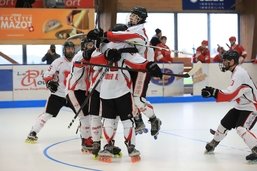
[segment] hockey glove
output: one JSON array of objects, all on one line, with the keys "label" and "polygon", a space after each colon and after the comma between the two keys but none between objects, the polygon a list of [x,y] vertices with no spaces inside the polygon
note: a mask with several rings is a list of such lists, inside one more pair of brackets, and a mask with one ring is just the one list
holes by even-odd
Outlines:
[{"label": "hockey glove", "polygon": [[120,60],[121,58],[121,52],[120,51],[116,49],[112,49],[108,48],[104,53],[105,59],[112,62],[116,62]]},{"label": "hockey glove", "polygon": [[91,58],[91,56],[93,52],[95,49],[96,48],[94,48],[90,49],[84,50],[82,54],[84,60],[85,59],[87,61],[89,61]]},{"label": "hockey glove", "polygon": [[212,97],[217,98],[217,97],[219,90],[220,89],[214,89],[216,88],[206,86],[206,87],[201,90],[201,93],[202,97],[207,98]]},{"label": "hockey glove", "polygon": [[97,40],[104,37],[104,33],[102,29],[101,28],[99,29],[94,29],[89,31],[87,35],[87,37],[88,39]]},{"label": "hockey glove", "polygon": [[147,72],[149,72],[152,77],[160,77],[158,78],[162,79],[163,74],[161,70],[157,64],[157,63],[151,61],[147,63],[146,68]]},{"label": "hockey glove", "polygon": [[55,93],[57,91],[59,84],[58,82],[54,81],[49,81],[46,83],[46,87],[53,93]]}]

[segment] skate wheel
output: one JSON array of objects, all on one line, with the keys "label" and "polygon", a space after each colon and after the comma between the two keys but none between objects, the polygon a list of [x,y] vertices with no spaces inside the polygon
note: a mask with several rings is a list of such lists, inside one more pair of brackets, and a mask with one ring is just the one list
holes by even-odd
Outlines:
[{"label": "skate wheel", "polygon": [[144,133],[148,133],[148,129],[144,129],[144,131],[143,129]]},{"label": "skate wheel", "polygon": [[111,163],[112,161],[112,157],[108,156],[98,156],[98,160],[102,162]]},{"label": "skate wheel", "polygon": [[92,154],[92,151],[83,149],[81,149],[81,152],[84,154]]},{"label": "skate wheel", "polygon": [[210,129],[210,132],[213,136],[216,132],[216,131],[212,129]]},{"label": "skate wheel", "polygon": [[37,142],[37,140],[26,139],[25,142],[25,143],[32,144],[36,144]]},{"label": "skate wheel", "polygon": [[138,162],[142,159],[141,158],[140,156],[132,156],[131,158],[131,162],[134,163]]},{"label": "skate wheel", "polygon": [[114,155],[115,158],[120,158],[124,155],[120,152],[119,153]]}]

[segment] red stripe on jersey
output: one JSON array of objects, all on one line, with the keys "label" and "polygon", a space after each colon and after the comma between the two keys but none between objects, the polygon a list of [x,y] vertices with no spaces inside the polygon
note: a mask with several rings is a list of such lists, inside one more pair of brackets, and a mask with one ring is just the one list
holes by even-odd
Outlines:
[{"label": "red stripe on jersey", "polygon": [[110,31],[108,32],[107,33],[107,39],[110,41],[116,42],[119,41],[126,41],[130,39],[133,39],[138,38],[144,40],[146,39],[142,36],[136,33],[133,33],[129,32],[126,34],[125,35],[123,31],[121,35],[121,33],[114,32],[116,33]]},{"label": "red stripe on jersey", "polygon": [[[231,101],[233,99],[238,95],[239,91],[243,89],[244,88],[249,87],[247,86],[243,85],[239,87],[233,92],[231,93],[225,93],[221,91],[219,91],[217,97],[216,101],[219,102]],[[235,101],[239,102],[238,99]]]},{"label": "red stripe on jersey", "polygon": [[95,57],[93,57],[90,59],[90,63],[95,64],[108,64],[108,61],[105,59],[104,54],[101,54]]},{"label": "red stripe on jersey", "polygon": [[125,64],[129,67],[133,69],[140,70],[146,70],[146,66],[148,62],[146,61],[142,63],[134,63],[127,60],[124,60]]}]

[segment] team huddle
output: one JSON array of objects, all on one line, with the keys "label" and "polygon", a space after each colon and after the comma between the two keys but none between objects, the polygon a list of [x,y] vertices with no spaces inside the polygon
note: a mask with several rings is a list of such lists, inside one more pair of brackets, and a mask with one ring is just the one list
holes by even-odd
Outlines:
[{"label": "team huddle", "polygon": [[[87,35],[81,42],[81,50],[75,54],[75,45],[70,41],[66,41],[63,46],[63,53],[64,57],[59,58],[53,61],[48,70],[44,73],[43,78],[46,83],[47,87],[51,92],[46,104],[45,111],[38,117],[29,134],[26,141],[31,142],[36,142],[38,138],[37,135],[49,119],[56,117],[63,106],[70,107],[78,118],[80,122],[80,127],[79,129],[82,142],[82,151],[91,153],[101,161],[110,162],[112,157],[121,154],[121,149],[115,145],[115,135],[119,121],[122,122],[124,142],[127,148],[128,154],[131,158],[133,163],[140,160],[140,152],[136,147],[136,135],[146,131],[146,127],[141,115],[145,115],[149,120],[151,127],[150,133],[156,140],[159,133],[162,122],[155,114],[153,107],[146,99],[146,93],[151,77],[157,77],[162,80],[163,74],[157,63],[153,62],[154,53],[152,48],[136,45],[139,44],[147,45],[149,43],[144,26],[147,16],[147,9],[140,7],[136,7],[131,10],[128,25],[118,24],[110,31],[104,32],[100,29],[96,29],[89,31]],[[257,120],[257,116],[256,112],[257,106],[257,90],[253,82],[247,73],[238,62],[239,56],[237,52],[233,51],[228,51],[223,54],[223,61],[221,64],[222,71],[232,71],[232,84],[225,90],[219,90],[212,87],[206,87],[202,89],[202,96],[206,98],[215,97],[217,102],[222,101],[230,101],[235,100],[238,104],[225,115],[216,131],[213,132],[214,136],[213,140],[206,145],[206,152],[212,152],[226,135],[228,131],[234,128],[247,145],[253,152],[245,158],[248,160],[257,160],[257,137],[250,131]],[[137,42],[135,45],[128,42]]]}]

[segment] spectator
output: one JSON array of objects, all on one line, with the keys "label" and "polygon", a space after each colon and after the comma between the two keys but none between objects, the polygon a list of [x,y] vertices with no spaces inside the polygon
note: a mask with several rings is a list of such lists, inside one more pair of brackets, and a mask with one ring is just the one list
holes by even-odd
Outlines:
[{"label": "spectator", "polygon": [[54,60],[60,57],[60,55],[56,53],[56,48],[54,44],[52,44],[51,43],[50,48],[43,58],[42,57],[42,62],[47,61],[47,64],[51,64]]},{"label": "spectator", "polygon": [[236,37],[232,36],[229,38],[230,45],[230,49],[228,50],[233,50],[238,52],[240,57],[239,58],[239,64],[242,64],[244,61],[247,55],[247,53],[242,45],[238,44],[236,44]]},{"label": "spectator", "polygon": [[154,46],[155,46],[160,43],[161,43],[160,39],[162,35],[162,32],[158,27],[155,31],[156,34],[154,35],[150,41],[150,44]]},{"label": "spectator", "polygon": [[207,40],[203,40],[201,43],[201,47],[200,45],[196,50],[196,52],[193,56],[193,63],[195,63],[199,61],[201,61],[203,63],[210,63],[210,53],[208,47],[208,42]]},{"label": "spectator", "polygon": [[221,63],[223,59],[222,60],[222,55],[223,55],[225,51],[223,47],[219,46],[218,46],[217,50],[218,54],[213,58],[212,62],[217,63]]},{"label": "spectator", "polygon": [[156,44],[158,45],[156,46],[161,48],[157,48],[156,47],[155,52],[154,58],[156,62],[160,62],[171,63],[173,61],[171,55],[171,51],[170,51],[168,46],[166,45],[167,37],[165,36],[161,36],[160,41],[162,41],[158,44]]}]

